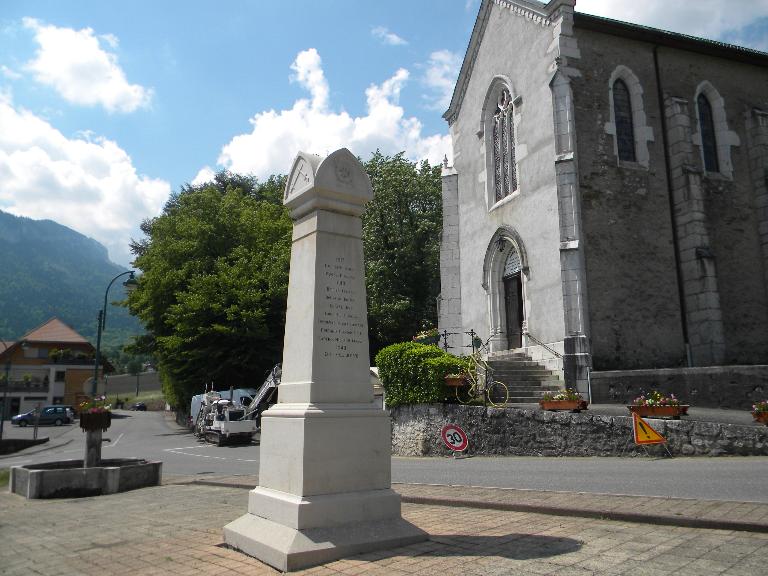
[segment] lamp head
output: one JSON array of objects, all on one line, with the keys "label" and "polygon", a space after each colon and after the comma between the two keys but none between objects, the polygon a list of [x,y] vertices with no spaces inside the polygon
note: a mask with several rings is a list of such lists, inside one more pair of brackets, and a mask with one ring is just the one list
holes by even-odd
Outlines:
[{"label": "lamp head", "polygon": [[132,292],[138,287],[138,282],[134,275],[136,273],[133,271],[131,271],[129,277],[123,284],[126,290],[126,292],[130,294]]}]

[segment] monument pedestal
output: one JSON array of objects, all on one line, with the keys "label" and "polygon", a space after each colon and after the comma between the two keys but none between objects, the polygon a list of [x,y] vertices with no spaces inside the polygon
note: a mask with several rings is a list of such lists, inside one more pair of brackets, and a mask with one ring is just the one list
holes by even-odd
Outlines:
[{"label": "monument pedestal", "polygon": [[400,517],[376,522],[362,522],[330,527],[322,527],[299,530],[253,515],[245,515],[224,527],[227,544],[284,572],[289,572],[376,550],[394,548],[426,539],[426,534]]},{"label": "monument pedestal", "polygon": [[355,157],[345,148],[325,158],[299,153],[287,182],[284,202],[291,210],[294,225],[282,373],[278,403],[262,414],[259,484],[249,495],[248,513],[224,527],[225,543],[286,572],[369,551],[406,545],[427,539],[426,533],[402,519],[400,497],[391,488],[391,426],[387,412],[375,408],[369,374],[366,301],[360,214],[372,194],[368,177]]}]

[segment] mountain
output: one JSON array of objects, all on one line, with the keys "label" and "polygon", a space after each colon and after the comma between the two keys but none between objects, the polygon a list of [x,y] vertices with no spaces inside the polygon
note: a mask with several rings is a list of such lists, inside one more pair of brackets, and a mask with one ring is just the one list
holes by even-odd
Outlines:
[{"label": "mountain", "polygon": [[[95,344],[98,312],[103,307],[104,293],[111,279],[126,269],[110,261],[105,247],[96,241],[56,222],[19,217],[0,211],[0,339],[16,339],[55,315]],[[108,304],[125,298],[120,278],[109,291],[106,328],[102,338],[104,348],[128,342],[131,336],[143,332],[142,325],[123,308]]]}]

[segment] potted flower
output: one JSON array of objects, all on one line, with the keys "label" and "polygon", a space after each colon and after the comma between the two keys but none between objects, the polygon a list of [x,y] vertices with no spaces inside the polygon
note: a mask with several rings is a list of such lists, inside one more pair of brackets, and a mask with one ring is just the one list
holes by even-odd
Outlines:
[{"label": "potted flower", "polygon": [[670,417],[674,419],[680,419],[680,415],[687,415],[689,405],[682,405],[673,393],[666,397],[659,391],[654,390],[647,394],[642,394],[638,397],[634,399],[632,405],[626,406],[631,413],[636,413],[641,417]]},{"label": "potted flower", "polygon": [[466,385],[466,380],[467,374],[463,373],[458,374],[446,374],[444,377],[446,386],[453,387],[460,387]]},{"label": "potted flower", "polygon": [[755,421],[768,425],[768,400],[764,400],[754,404],[753,407],[752,414]]},{"label": "potted flower", "polygon": [[111,426],[111,406],[106,403],[106,396],[100,396],[84,401],[79,405],[80,423],[81,429],[85,431],[94,430],[100,430],[105,431]]},{"label": "potted flower", "polygon": [[551,411],[564,410],[568,410],[576,412],[587,409],[588,403],[578,392],[569,388],[564,391],[554,394],[551,392],[544,393],[539,403],[541,409]]},{"label": "potted flower", "polygon": [[437,328],[430,328],[432,329],[425,330],[418,333],[412,338],[413,342],[429,345],[434,345],[438,343],[440,336]]}]

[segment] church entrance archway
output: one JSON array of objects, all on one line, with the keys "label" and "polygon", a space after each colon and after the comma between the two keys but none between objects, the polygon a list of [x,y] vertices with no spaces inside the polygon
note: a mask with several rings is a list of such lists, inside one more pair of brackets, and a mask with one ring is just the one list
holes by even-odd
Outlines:
[{"label": "church entrance archway", "polygon": [[491,346],[492,352],[519,348],[523,346],[527,314],[526,285],[528,274],[526,254],[521,240],[514,230],[505,227],[498,230],[489,244],[484,265],[484,280],[483,285],[488,295],[489,303]]}]

